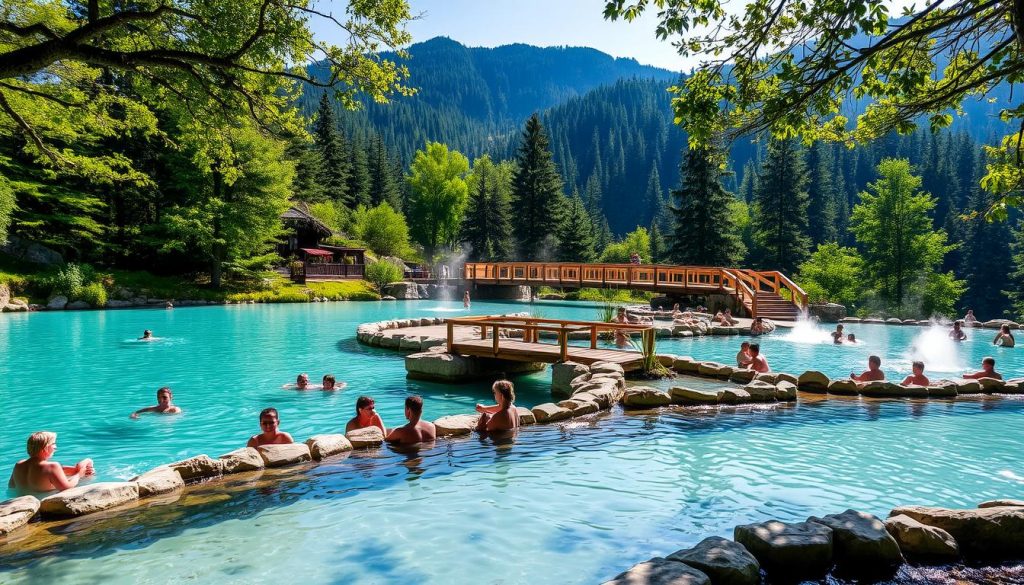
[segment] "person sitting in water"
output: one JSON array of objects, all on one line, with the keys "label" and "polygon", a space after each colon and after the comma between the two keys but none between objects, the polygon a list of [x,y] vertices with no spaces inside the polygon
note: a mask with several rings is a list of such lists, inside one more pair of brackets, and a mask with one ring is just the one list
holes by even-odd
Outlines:
[{"label": "person sitting in water", "polygon": [[421,420],[423,405],[423,399],[419,396],[414,395],[405,398],[405,416],[409,422],[403,426],[392,430],[386,437],[387,442],[397,444],[416,444],[434,441],[436,436],[436,429],[433,423]]},{"label": "person sitting in water", "polygon": [[482,415],[478,422],[477,431],[484,432],[515,430],[519,427],[519,414],[514,404],[515,396],[514,387],[511,381],[505,380],[498,380],[492,386],[492,391],[497,404],[488,406],[477,404],[475,409]]},{"label": "person sitting in water", "polygon": [[138,338],[138,340],[149,341],[155,339],[152,334],[152,331],[148,329],[145,329],[142,337]]},{"label": "person sitting in water", "polygon": [[267,408],[260,412],[259,418],[262,431],[260,434],[254,435],[249,439],[246,446],[255,448],[263,445],[280,444],[290,444],[294,442],[292,437],[289,433],[279,431],[279,416],[278,411],[274,408]]},{"label": "person sitting in water", "polygon": [[309,383],[309,377],[307,373],[300,373],[296,378],[295,384],[285,384],[281,387],[289,390],[293,388],[299,390],[303,390],[312,389]]},{"label": "person sitting in water", "polygon": [[836,325],[836,329],[831,334],[834,344],[843,344],[843,331],[844,327],[841,323]]},{"label": "person sitting in water", "polygon": [[768,331],[767,325],[764,322],[762,317],[756,317],[751,325],[750,331],[751,335],[762,335],[767,333]]},{"label": "person sitting in water", "polygon": [[170,387],[161,387],[157,392],[157,405],[143,408],[136,411],[130,415],[130,418],[135,419],[139,418],[139,414],[150,412],[164,414],[179,414],[183,411],[179,407],[172,404],[173,396]]},{"label": "person sitting in water", "polygon": [[993,378],[999,380],[1003,380],[1002,375],[995,371],[996,362],[994,358],[989,357],[985,357],[982,361],[982,370],[974,373],[963,374],[963,378],[968,379]]},{"label": "person sitting in water", "polygon": [[967,327],[973,327],[978,321],[975,316],[972,309],[968,309],[966,314],[963,320]]},{"label": "person sitting in water", "polygon": [[736,357],[737,366],[745,368],[749,366],[751,362],[751,357],[749,349],[751,347],[749,342],[743,341],[740,350],[737,354]]},{"label": "person sitting in water", "polygon": [[380,429],[383,436],[387,437],[387,432],[381,418],[375,411],[375,401],[371,398],[367,396],[359,396],[356,402],[356,416],[348,421],[345,428],[346,433],[355,430],[374,426]]},{"label": "person sitting in water", "polygon": [[857,341],[854,333],[849,333],[847,337],[847,342],[853,344],[859,343]]},{"label": "person sitting in water", "polygon": [[859,375],[851,373],[850,377],[855,381],[860,382],[880,381],[885,379],[884,372],[880,369],[881,363],[881,358],[875,355],[871,355],[868,359],[868,369]]},{"label": "person sitting in water", "polygon": [[75,487],[83,477],[94,475],[94,466],[92,460],[87,458],[80,461],[73,467],[63,466],[55,461],[50,461],[57,448],[57,434],[53,432],[41,431],[30,435],[27,441],[27,452],[29,457],[16,463],[9,481],[9,487],[23,492],[39,492],[62,491]]},{"label": "person sitting in water", "polygon": [[919,386],[930,386],[930,381],[924,374],[924,363],[921,361],[914,361],[912,365],[913,373],[905,378],[900,384],[904,386],[914,385]]},{"label": "person sitting in water", "polygon": [[957,342],[963,341],[967,339],[967,335],[965,333],[962,329],[960,320],[953,322],[953,329],[949,333],[949,338]]},{"label": "person sitting in water", "polygon": [[750,344],[749,348],[751,359],[749,366],[749,368],[759,373],[766,373],[771,372],[766,358],[760,355],[760,345],[755,343],[756,344]]},{"label": "person sitting in water", "polygon": [[1010,330],[1009,324],[1002,324],[999,331],[993,340],[993,344],[1007,348],[1011,348],[1015,346],[1015,339]]},{"label": "person sitting in water", "polygon": [[[629,336],[627,332],[619,329],[614,329],[614,339],[616,346],[621,347],[628,345],[629,340]],[[616,315],[612,322],[617,323],[626,324],[631,322],[626,313],[626,309],[620,306],[617,310]]]}]

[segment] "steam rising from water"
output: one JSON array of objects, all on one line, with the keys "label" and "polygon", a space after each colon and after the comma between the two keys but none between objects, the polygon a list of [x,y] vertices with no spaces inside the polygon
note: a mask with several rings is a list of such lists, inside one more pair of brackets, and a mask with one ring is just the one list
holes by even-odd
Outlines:
[{"label": "steam rising from water", "polygon": [[957,343],[949,338],[949,328],[934,322],[930,326],[919,333],[913,340],[907,354],[908,360],[925,362],[926,372],[959,372],[965,369],[961,354],[957,348]]},{"label": "steam rising from water", "polygon": [[825,329],[817,322],[806,317],[806,315],[801,315],[792,329],[782,337],[783,340],[794,343],[811,344],[832,344],[831,330]]}]

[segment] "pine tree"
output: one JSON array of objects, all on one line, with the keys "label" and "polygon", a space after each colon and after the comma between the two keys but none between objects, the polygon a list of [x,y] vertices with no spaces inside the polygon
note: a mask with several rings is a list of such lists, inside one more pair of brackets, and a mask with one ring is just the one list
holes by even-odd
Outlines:
[{"label": "pine tree", "polygon": [[348,191],[349,164],[346,154],[343,140],[337,129],[334,112],[329,98],[325,92],[321,98],[316,120],[313,125],[314,142],[319,151],[322,164],[321,169],[320,182],[327,197],[333,201],[340,202],[351,208],[354,207]]},{"label": "pine tree", "polygon": [[1010,308],[1010,301],[997,284],[1001,283],[1005,277],[1008,267],[1013,265],[1013,259],[1007,244],[1013,238],[1009,227],[1005,221],[989,221],[984,216],[985,211],[991,206],[993,199],[991,195],[977,187],[974,191],[969,207],[975,214],[965,225],[965,234],[962,252],[963,264],[959,272],[967,281],[967,290],[966,297],[971,309],[983,319],[1001,318]]},{"label": "pine tree", "polygon": [[644,214],[644,223],[649,223],[657,216],[659,209],[659,204],[663,200],[661,183],[660,178],[656,164],[652,164],[642,205]]},{"label": "pine tree", "polygon": [[511,170],[509,163],[494,164],[488,155],[484,155],[474,161],[470,182],[470,199],[462,228],[461,239],[470,247],[469,258],[478,261],[500,261],[512,259],[510,192]]},{"label": "pine tree", "polygon": [[823,142],[817,142],[810,149],[808,159],[809,183],[808,187],[809,199],[808,213],[809,227],[809,235],[813,245],[837,241],[838,237],[836,226],[837,213],[833,179],[833,159],[830,145]]},{"label": "pine tree", "polygon": [[386,202],[395,210],[402,211],[402,202],[400,180],[395,171],[395,166],[388,153],[383,141],[378,138],[374,139],[371,148],[371,157],[369,161],[370,175],[370,192],[371,202],[373,206]]},{"label": "pine tree", "polygon": [[665,251],[665,243],[659,227],[657,221],[652,221],[649,228],[651,247],[651,257],[653,263],[659,263],[664,261]]},{"label": "pine tree", "polygon": [[681,166],[682,182],[681,188],[672,192],[672,196],[678,200],[678,206],[672,209],[675,221],[669,256],[673,262],[683,265],[730,266],[738,260],[741,247],[729,210],[729,205],[733,198],[722,186],[720,180],[720,169],[721,153],[715,150],[699,149],[686,150]]},{"label": "pine tree", "polygon": [[761,266],[792,274],[810,253],[810,239],[807,234],[808,228],[808,197],[806,189],[807,175],[803,155],[793,140],[773,140],[770,144],[758,180],[758,188],[755,194],[756,207],[753,218],[754,239],[757,246],[756,255]]},{"label": "pine tree", "polygon": [[596,258],[592,223],[578,192],[574,191],[573,195],[567,203],[564,217],[558,231],[558,237],[559,241],[557,259],[566,262],[591,262]]},{"label": "pine tree", "polygon": [[613,243],[614,239],[607,219],[602,213],[596,223],[594,228],[595,244],[595,250],[599,257],[608,245]]},{"label": "pine tree", "polygon": [[522,260],[536,260],[544,255],[545,239],[554,234],[561,220],[562,180],[553,161],[546,133],[542,127],[538,116],[534,114],[527,121],[517,158],[518,166],[513,181],[513,204],[517,219],[513,225]]},{"label": "pine tree", "polygon": [[348,147],[349,174],[348,185],[349,197],[355,206],[362,205],[369,206],[371,202],[371,193],[372,181],[367,151],[362,141],[353,139],[348,141]]},{"label": "pine tree", "polygon": [[1004,292],[1012,304],[1013,315],[1017,316],[1019,321],[1024,314],[1024,221],[1020,221],[1014,231],[1011,249],[1013,253],[1012,272],[1008,275],[1006,284],[1010,286]]},{"label": "pine tree", "polygon": [[304,139],[299,137],[291,137],[288,142],[286,153],[287,158],[295,161],[295,177],[292,187],[292,198],[297,200],[311,203],[324,201],[327,196],[320,181],[323,170],[323,165],[320,153]]}]

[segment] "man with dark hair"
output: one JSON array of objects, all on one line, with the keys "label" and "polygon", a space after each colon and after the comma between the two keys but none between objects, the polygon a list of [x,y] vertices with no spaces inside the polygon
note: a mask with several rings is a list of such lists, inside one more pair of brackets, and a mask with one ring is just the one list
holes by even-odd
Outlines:
[{"label": "man with dark hair", "polygon": [[881,357],[872,354],[868,359],[868,369],[859,375],[852,373],[850,376],[853,381],[862,382],[881,381],[886,379],[884,373],[880,368],[881,364]]},{"label": "man with dark hair", "polygon": [[985,357],[982,362],[982,370],[978,372],[966,374],[963,374],[963,378],[970,379],[993,378],[999,380],[1003,379],[1001,375],[994,369],[996,364],[995,359],[991,357]]},{"label": "man with dark hair", "polygon": [[413,395],[406,398],[405,403],[405,416],[409,422],[403,426],[392,430],[388,435],[386,440],[390,443],[397,444],[413,444],[430,442],[435,440],[436,434],[435,424],[421,420],[423,401],[421,397]]},{"label": "man with dark hair", "polygon": [[766,358],[760,355],[760,345],[755,343],[756,344],[750,344],[749,348],[750,362],[748,367],[753,370],[759,373],[766,373],[771,372]]}]

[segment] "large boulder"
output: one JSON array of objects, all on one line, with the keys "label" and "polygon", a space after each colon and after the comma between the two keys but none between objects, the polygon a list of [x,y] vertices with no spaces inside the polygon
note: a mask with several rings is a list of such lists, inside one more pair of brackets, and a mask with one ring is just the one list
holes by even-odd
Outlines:
[{"label": "large boulder", "polygon": [[1024,394],[1024,378],[1016,378],[1014,379],[1006,380],[1004,386],[1003,392],[1010,394]]},{"label": "large boulder", "polygon": [[[757,372],[749,369],[735,369],[729,378],[729,381],[740,384],[746,384],[753,381]],[[774,384],[773,381],[767,383]]]},{"label": "large boulder", "polygon": [[572,398],[564,400],[558,403],[558,406],[569,409],[574,417],[581,416],[598,412],[600,408],[596,401],[585,399],[585,394],[578,394]]},{"label": "large boulder", "polygon": [[857,383],[851,379],[837,379],[830,382],[827,389],[829,394],[840,395],[856,395],[860,392]]},{"label": "large boulder", "polygon": [[651,387],[643,386],[635,386],[626,389],[622,399],[623,405],[628,408],[647,408],[665,406],[671,404],[672,400],[668,393]]},{"label": "large boulder", "polygon": [[957,384],[954,383],[947,380],[941,380],[933,383],[927,390],[929,398],[955,398],[958,394]]},{"label": "large boulder", "polygon": [[698,367],[698,374],[702,376],[714,377],[726,380],[732,375],[736,368],[715,362],[701,362]]},{"label": "large boulder", "polygon": [[788,373],[780,372],[775,374],[775,382],[778,383],[784,381],[791,383],[796,386],[799,386],[798,381],[799,381],[798,377]]},{"label": "large boulder", "polygon": [[712,581],[706,574],[681,562],[669,560],[660,557],[656,557],[649,560],[635,565],[628,570],[605,582],[601,585],[711,585]]},{"label": "large boulder", "polygon": [[972,394],[979,394],[982,392],[982,388],[979,382],[973,379],[963,379],[954,381],[957,387],[957,391],[959,395]]},{"label": "large boulder", "polygon": [[693,374],[698,373],[700,364],[701,362],[695,360],[691,357],[685,356],[676,358],[673,362],[672,369],[680,373],[686,373]]},{"label": "large boulder", "polygon": [[554,422],[567,419],[572,417],[572,412],[568,409],[559,406],[553,403],[545,403],[533,407],[531,411],[535,417],[537,423],[545,423]]},{"label": "large boulder", "polygon": [[590,365],[590,372],[595,375],[600,374],[613,374],[624,375],[624,370],[622,366],[616,363],[608,362],[595,362]]},{"label": "large boulder", "polygon": [[418,286],[414,283],[408,282],[396,282],[384,286],[383,294],[389,295],[401,300],[418,300],[420,297]]},{"label": "large boulder", "polygon": [[318,461],[337,454],[353,450],[351,442],[342,434],[321,434],[312,436],[307,439],[305,443],[308,447],[312,458]]},{"label": "large boulder", "polygon": [[824,575],[832,566],[833,546],[831,528],[821,524],[808,522],[796,523],[786,523],[773,520],[767,522],[736,526],[734,530],[734,539],[748,550],[768,573],[770,577],[811,578]]},{"label": "large boulder", "polygon": [[473,358],[452,354],[445,352],[428,351],[405,355],[405,366],[409,378],[452,382],[480,376],[482,373],[477,362]]},{"label": "large boulder", "polygon": [[680,386],[670,388],[669,394],[673,404],[690,405],[718,404],[721,400],[722,390],[711,390],[693,389]]},{"label": "large boulder", "polygon": [[759,381],[752,381],[743,388],[750,396],[752,401],[757,402],[774,402],[776,399],[776,386],[767,382]]},{"label": "large boulder", "polygon": [[27,495],[0,502],[0,537],[7,535],[12,531],[28,523],[40,508],[40,502],[35,496]]},{"label": "large boulder", "polygon": [[223,473],[228,474],[258,470],[265,468],[265,463],[257,448],[244,447],[222,455],[219,458],[222,463],[222,469]]},{"label": "large boulder", "polygon": [[771,372],[766,372],[764,373],[756,373],[753,379],[758,381],[762,381],[774,384],[778,383],[778,374]]},{"label": "large boulder", "polygon": [[436,435],[440,437],[466,435],[472,433],[476,428],[481,416],[480,414],[455,414],[441,417],[434,421]]},{"label": "large boulder", "polygon": [[146,472],[130,480],[138,485],[138,496],[142,498],[168,493],[184,487],[185,483],[181,476],[176,471],[165,465],[163,465]]},{"label": "large boulder", "polygon": [[776,399],[780,401],[796,401],[798,389],[795,383],[783,380],[779,380],[775,385],[776,391]]},{"label": "large boulder", "polygon": [[919,506],[898,507],[890,513],[890,517],[902,514],[922,523],[945,530],[955,539],[965,557],[981,559],[1017,559],[1024,558],[1024,508],[1016,507],[996,507],[976,509],[949,509]]},{"label": "large boulder", "polygon": [[6,307],[11,298],[11,293],[9,288],[7,284],[0,282],[0,310]]},{"label": "large boulder", "polygon": [[615,387],[598,387],[582,392],[578,392],[573,395],[574,398],[580,395],[591,397],[593,401],[597,402],[600,409],[607,409],[620,400],[622,396],[623,392]]},{"label": "large boulder", "polygon": [[536,418],[532,411],[529,408],[517,406],[516,409],[519,416],[519,422],[520,426],[526,426],[536,424]]},{"label": "large boulder", "polygon": [[133,482],[100,482],[72,488],[44,498],[40,504],[40,512],[47,517],[72,517],[97,512],[137,500],[139,496],[139,486]]},{"label": "large boulder", "polygon": [[585,375],[591,370],[585,365],[569,361],[571,362],[557,363],[552,365],[551,368],[552,375],[551,390],[552,395],[558,397],[567,397],[572,395],[572,388],[570,384],[575,378]]},{"label": "large boulder", "polygon": [[833,531],[833,554],[837,563],[845,573],[860,576],[874,576],[890,574],[904,561],[896,540],[887,532],[885,524],[873,515],[849,509],[842,513],[827,515],[823,517],[810,517],[808,521],[828,526]]},{"label": "large boulder", "polygon": [[46,247],[41,244],[29,241],[14,235],[9,235],[6,240],[0,239],[0,251],[13,257],[27,262],[51,266],[62,265],[64,262],[62,255],[58,252]]},{"label": "large boulder", "polygon": [[760,567],[757,559],[740,544],[722,537],[708,537],[692,548],[678,551],[668,556],[667,559],[682,562],[705,573],[715,585],[757,585],[760,581]]},{"label": "large boulder", "polygon": [[1024,507],[1024,500],[1008,499],[998,499],[996,500],[991,500],[983,502],[978,505],[978,508],[1007,507]]},{"label": "large boulder", "polygon": [[50,298],[45,307],[50,310],[63,310],[68,303],[68,297],[61,295],[57,295],[51,298]]},{"label": "large boulder", "polygon": [[817,317],[820,322],[829,323],[837,323],[846,319],[847,312],[846,307],[840,304],[832,303],[818,303],[808,305],[808,314],[814,317]]},{"label": "large boulder", "polygon": [[384,439],[383,433],[379,427],[373,426],[348,431],[344,436],[349,440],[353,447],[357,449],[367,447],[374,447],[379,446],[383,443]]},{"label": "large boulder", "polygon": [[289,444],[276,444],[264,445],[257,447],[266,467],[279,467],[312,460],[309,447],[304,443],[291,443]]},{"label": "large boulder", "polygon": [[806,371],[797,378],[797,385],[800,391],[823,393],[827,392],[831,380],[823,373],[819,371]]},{"label": "large boulder", "polygon": [[748,403],[754,401],[750,393],[743,389],[731,387],[722,387],[721,403],[726,404],[737,404]]},{"label": "large boulder", "polygon": [[1002,380],[994,378],[985,377],[977,380],[981,387],[984,393],[1002,393],[1006,384]]},{"label": "large boulder", "polygon": [[939,528],[923,524],[903,514],[886,518],[885,523],[887,531],[895,539],[903,553],[911,557],[928,559],[945,560],[952,560],[959,557],[959,548],[955,539],[947,532]]},{"label": "large boulder", "polygon": [[90,304],[85,301],[80,300],[67,303],[65,308],[69,310],[86,310],[91,308]]},{"label": "large boulder", "polygon": [[905,388],[892,382],[884,381],[873,381],[859,384],[862,396],[879,398],[886,397],[899,397],[904,395]]},{"label": "large boulder", "polygon": [[168,466],[176,471],[186,483],[217,477],[223,474],[223,462],[219,460],[215,460],[206,455],[200,455],[187,459],[169,464]]}]

